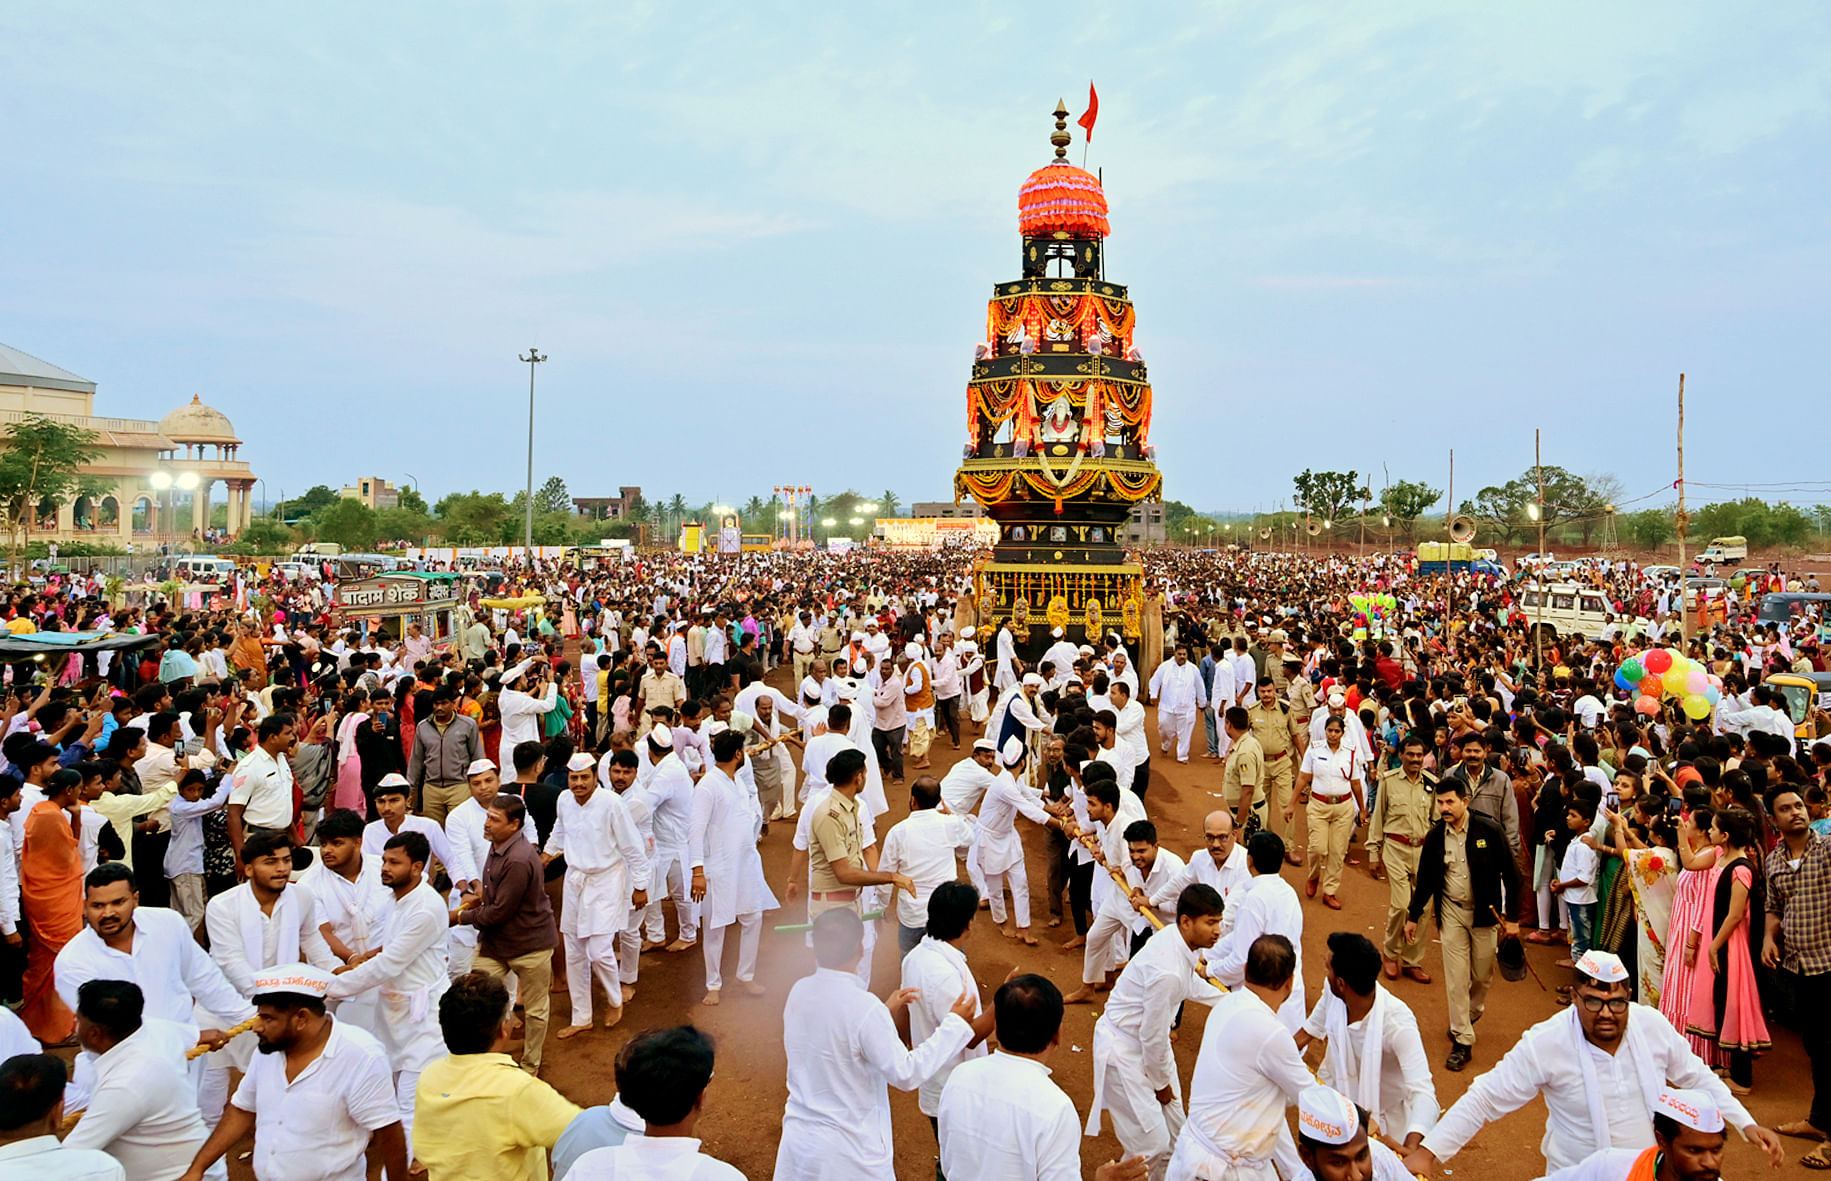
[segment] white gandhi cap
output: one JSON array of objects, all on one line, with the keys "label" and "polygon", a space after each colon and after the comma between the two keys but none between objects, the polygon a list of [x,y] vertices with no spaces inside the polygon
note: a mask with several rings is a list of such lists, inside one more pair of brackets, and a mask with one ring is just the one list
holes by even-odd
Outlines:
[{"label": "white gandhi cap", "polygon": [[1015,766],[1023,760],[1025,753],[1025,746],[1023,740],[1019,737],[1014,735],[1007,739],[1002,749],[1002,760],[1005,766]]},{"label": "white gandhi cap", "polygon": [[1575,970],[1580,974],[1600,983],[1609,984],[1626,981],[1628,977],[1624,964],[1618,956],[1612,953],[1591,949],[1576,961]]},{"label": "white gandhi cap", "polygon": [[1653,1105],[1654,1116],[1664,1115],[1687,1127],[1706,1134],[1719,1133],[1725,1130],[1725,1121],[1715,1100],[1705,1092],[1697,1090],[1666,1088],[1661,1090]]},{"label": "white gandhi cap", "polygon": [[256,999],[267,994],[294,994],[320,998],[326,997],[332,981],[331,973],[303,962],[265,969],[255,974],[251,996]]},{"label": "white gandhi cap", "polygon": [[470,763],[466,770],[467,778],[474,777],[487,771],[494,771],[498,769],[496,764],[488,758],[481,758]]},{"label": "white gandhi cap", "polygon": [[568,771],[581,771],[590,770],[595,767],[595,762],[589,754],[581,752],[571,756],[566,765]]},{"label": "white gandhi cap", "polygon": [[1298,1128],[1301,1136],[1315,1142],[1333,1146],[1344,1145],[1353,1140],[1360,1128],[1359,1114],[1354,1104],[1344,1095],[1330,1087],[1317,1084],[1304,1088],[1298,1098]]}]

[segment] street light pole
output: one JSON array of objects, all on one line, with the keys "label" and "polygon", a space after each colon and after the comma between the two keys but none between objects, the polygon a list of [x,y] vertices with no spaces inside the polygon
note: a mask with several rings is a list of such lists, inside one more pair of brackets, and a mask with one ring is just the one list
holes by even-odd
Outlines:
[{"label": "street light pole", "polygon": [[529,394],[527,472],[524,531],[524,547],[530,551],[529,556],[531,562],[533,511],[533,472],[535,365],[549,359],[535,348],[531,347],[528,354],[517,359],[529,365]]}]

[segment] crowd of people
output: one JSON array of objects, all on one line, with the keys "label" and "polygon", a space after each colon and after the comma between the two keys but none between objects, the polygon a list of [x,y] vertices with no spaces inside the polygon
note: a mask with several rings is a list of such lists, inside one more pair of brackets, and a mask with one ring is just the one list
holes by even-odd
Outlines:
[{"label": "crowd of people", "polygon": [[[850,554],[642,555],[588,569],[555,561],[498,570],[492,608],[473,595],[447,637],[338,616],[323,582],[258,581],[229,602],[109,604],[98,579],[57,579],[0,596],[9,633],[110,632],[134,645],[8,657],[0,820],[0,1162],[62,1177],[203,1178],[248,1136],[260,1179],[360,1177],[368,1154],[390,1175],[555,1177],[737,1176],[694,1138],[716,1052],[685,1006],[755,1002],[763,915],[805,909],[814,966],[783,998],[788,1097],[773,1176],[791,1180],[895,1175],[890,1087],[916,1091],[941,1177],[1080,1178],[1081,1141],[1110,1123],[1123,1151],[1097,1178],[1388,1179],[1437,1170],[1490,1122],[1542,1095],[1546,1176],[1711,1181],[1731,1127],[1778,1164],[1783,1135],[1814,1142],[1802,1162],[1831,1168],[1831,1048],[1809,1017],[1831,985],[1830,717],[1799,709],[1768,678],[1825,671],[1817,616],[1761,622],[1752,592],[1694,616],[1672,582],[1624,562],[1592,564],[1582,576],[1610,605],[1597,636],[1536,633],[1525,599],[1531,576],[1420,575],[1402,559],[1146,550],[1143,634],[1030,639],[974,610],[970,550]],[[1016,970],[986,999],[965,956],[966,936],[983,911],[1015,945],[1035,944],[1033,897],[1083,961],[1072,987]],[[584,1109],[540,1079],[555,991],[568,997],[561,1041],[642,1016],[615,1056],[615,1097]],[[1525,943],[1559,948],[1559,1008],[1500,1054],[1476,1045],[1493,972],[1526,972]],[[1769,1131],[1742,1105],[1778,1026],[1797,1026],[1815,1070],[1813,1107]],[[1154,771],[1173,761],[1214,779],[1221,800],[1187,854],[1166,847],[1148,806]],[[1444,1111],[1405,988],[1435,985],[1425,954],[1434,930],[1449,1013],[1448,1072],[1488,1068]],[[1051,1076],[1067,1006],[1099,1000],[1086,1119]],[[698,997],[641,990],[644,955],[699,950]],[[1376,940],[1329,924],[1353,890],[1378,895],[1388,917]],[[1210,1007],[1186,1091],[1171,1042],[1190,1001]],[[1697,671],[1709,696],[1647,693],[1664,669]],[[878,931],[896,936],[899,978],[871,987]],[[771,881],[760,852],[767,840],[792,846],[787,876]]]}]

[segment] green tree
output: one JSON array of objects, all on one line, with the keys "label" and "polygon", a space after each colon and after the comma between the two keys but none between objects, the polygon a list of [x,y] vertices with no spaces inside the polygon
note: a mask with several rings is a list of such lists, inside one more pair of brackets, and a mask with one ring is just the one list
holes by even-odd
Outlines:
[{"label": "green tree", "polygon": [[31,527],[43,501],[59,502],[85,494],[95,499],[107,492],[101,481],[83,475],[80,469],[102,457],[95,432],[43,415],[29,413],[7,426],[0,447],[0,511],[4,512],[11,539],[15,567],[19,566],[21,553],[30,542]]},{"label": "green tree", "polygon": [[1620,529],[1635,548],[1650,551],[1661,549],[1669,543],[1675,535],[1674,506],[1662,508],[1643,509],[1623,516],[1619,519]]},{"label": "green tree", "polygon": [[294,531],[282,523],[270,517],[256,517],[238,534],[237,541],[247,547],[251,554],[278,554],[291,552],[294,539]]},{"label": "green tree", "polygon": [[317,535],[326,540],[338,543],[351,550],[362,550],[372,545],[377,537],[377,514],[356,498],[341,498],[337,501],[314,514]]},{"label": "green tree", "polygon": [[1419,481],[1401,480],[1386,487],[1381,493],[1380,502],[1383,512],[1389,517],[1408,543],[1414,540],[1417,531],[1419,518],[1439,502],[1443,495],[1442,491]]},{"label": "green tree", "polygon": [[431,511],[427,503],[416,489],[410,488],[401,488],[398,494],[398,507],[403,510],[416,513],[429,518]]},{"label": "green tree", "polygon": [[433,523],[426,513],[403,507],[378,510],[376,514],[376,535],[379,540],[404,541],[416,544],[423,542],[431,532]]},{"label": "green tree", "polygon": [[303,495],[289,499],[285,503],[286,510],[292,517],[312,516],[342,499],[339,492],[321,484],[312,486]]},{"label": "green tree", "polygon": [[886,517],[896,517],[901,503],[895,491],[887,490],[882,493],[878,499],[880,514]]},{"label": "green tree", "polygon": [[[500,492],[486,494],[473,490],[467,493],[452,493],[438,501],[435,508],[438,518],[438,531],[449,544],[456,546],[476,546],[501,544],[505,525],[510,519],[510,506]],[[518,523],[522,517],[516,516],[514,520]]]},{"label": "green tree", "polygon": [[1479,490],[1473,500],[1464,500],[1458,511],[1477,520],[1479,524],[1495,532],[1503,544],[1511,542],[1516,532],[1526,520],[1526,506],[1532,499],[1518,487],[1518,480],[1505,485],[1485,487]]},{"label": "green tree", "polygon": [[535,492],[535,514],[548,513],[560,513],[571,514],[573,507],[565,482],[560,476],[550,476]]},{"label": "green tree", "polygon": [[746,528],[753,532],[757,531],[763,525],[768,514],[767,506],[761,497],[753,495],[741,508],[741,513]]},{"label": "green tree", "polygon": [[1307,469],[1293,478],[1296,505],[1325,521],[1331,521],[1343,516],[1347,508],[1355,502],[1366,498],[1368,490],[1356,471],[1340,472],[1332,471],[1314,472]]}]

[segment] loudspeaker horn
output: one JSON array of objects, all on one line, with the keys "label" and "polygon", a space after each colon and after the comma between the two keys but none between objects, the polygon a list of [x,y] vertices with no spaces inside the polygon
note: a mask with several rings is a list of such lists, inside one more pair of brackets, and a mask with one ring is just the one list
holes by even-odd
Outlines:
[{"label": "loudspeaker horn", "polygon": [[1272,539],[1273,530],[1269,527],[1262,527],[1259,531],[1259,539],[1263,541]]},{"label": "loudspeaker horn", "polygon": [[1323,530],[1322,524],[1313,520],[1306,525],[1306,533],[1313,537],[1321,534]]},{"label": "loudspeaker horn", "polygon": [[1474,539],[1476,532],[1476,522],[1470,517],[1466,515],[1458,515],[1452,519],[1450,527],[1450,538],[1453,542],[1466,543]]}]

